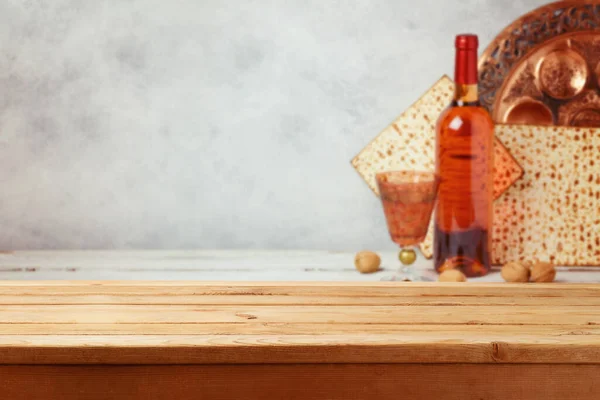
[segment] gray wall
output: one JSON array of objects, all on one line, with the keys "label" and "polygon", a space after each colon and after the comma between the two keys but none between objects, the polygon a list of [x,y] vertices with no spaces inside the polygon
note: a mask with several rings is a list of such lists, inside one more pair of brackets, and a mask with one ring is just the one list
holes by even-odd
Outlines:
[{"label": "gray wall", "polygon": [[302,248],[350,250],[390,247],[378,202],[348,163],[361,148],[443,74],[452,72],[453,35],[466,30],[480,33],[484,45],[507,24],[521,14],[544,3],[540,0],[348,0],[236,0],[3,0],[0,7],[0,248]]}]

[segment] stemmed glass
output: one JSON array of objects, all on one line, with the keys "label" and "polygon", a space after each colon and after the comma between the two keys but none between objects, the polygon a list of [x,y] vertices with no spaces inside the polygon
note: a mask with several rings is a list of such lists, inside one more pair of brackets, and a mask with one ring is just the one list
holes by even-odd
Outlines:
[{"label": "stemmed glass", "polygon": [[376,178],[389,232],[393,241],[401,247],[399,257],[402,267],[396,275],[383,279],[387,281],[430,281],[431,279],[416,274],[410,267],[417,259],[416,247],[423,242],[426,237],[437,195],[439,184],[439,177],[433,172],[397,171],[377,174]]}]

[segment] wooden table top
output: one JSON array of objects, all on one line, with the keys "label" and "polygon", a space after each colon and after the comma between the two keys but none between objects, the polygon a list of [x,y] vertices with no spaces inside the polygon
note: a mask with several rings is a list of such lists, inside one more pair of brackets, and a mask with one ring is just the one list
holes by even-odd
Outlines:
[{"label": "wooden table top", "polygon": [[0,285],[0,364],[201,364],[402,363],[406,364],[439,363],[600,364],[600,285],[542,284],[519,285],[493,284],[309,283],[232,283],[162,282],[77,282],[3,281]]}]

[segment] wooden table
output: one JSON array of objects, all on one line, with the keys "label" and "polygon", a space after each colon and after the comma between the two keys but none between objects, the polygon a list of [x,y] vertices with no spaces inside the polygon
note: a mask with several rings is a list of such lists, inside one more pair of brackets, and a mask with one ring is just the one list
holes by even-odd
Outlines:
[{"label": "wooden table", "polygon": [[[600,399],[600,284],[513,285],[493,283],[446,284],[403,284],[370,282],[222,283],[127,281],[116,282],[56,281],[0,281],[0,389],[3,399],[348,399]],[[179,269],[200,253],[155,253],[117,254],[113,253],[19,253],[3,256],[4,274],[19,273],[32,274],[49,272],[80,274],[83,267],[102,275],[101,265],[119,265],[119,272],[133,273],[136,256],[140,265],[157,267],[159,259],[180,260]],[[21,264],[39,270],[18,272]],[[307,264],[308,271],[324,267]]]}]

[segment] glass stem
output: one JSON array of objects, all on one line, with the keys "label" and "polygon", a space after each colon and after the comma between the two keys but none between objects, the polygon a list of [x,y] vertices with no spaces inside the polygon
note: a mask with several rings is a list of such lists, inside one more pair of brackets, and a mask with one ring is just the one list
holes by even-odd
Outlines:
[{"label": "glass stem", "polygon": [[407,247],[403,247],[399,254],[399,260],[402,265],[399,272],[403,275],[412,275],[412,267],[416,261],[417,257],[416,246],[409,246]]}]

